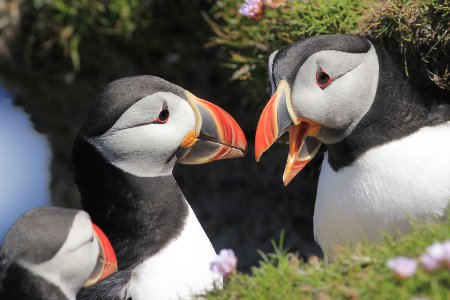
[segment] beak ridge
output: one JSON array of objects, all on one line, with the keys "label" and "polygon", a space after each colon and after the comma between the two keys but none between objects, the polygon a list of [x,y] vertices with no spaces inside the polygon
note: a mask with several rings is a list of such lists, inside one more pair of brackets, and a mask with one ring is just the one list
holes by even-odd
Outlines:
[{"label": "beak ridge", "polygon": [[[199,98],[186,91],[187,98],[194,111],[196,119],[196,127],[194,133],[196,141],[192,142],[192,137],[190,137],[190,143],[183,142],[181,147],[186,149],[185,154],[179,161],[184,164],[200,164],[212,161],[233,158],[242,157],[246,154],[247,148],[247,142],[244,133],[238,124],[231,115],[218,106],[208,101]],[[182,146],[188,144],[187,148]]]},{"label": "beak ridge", "polygon": [[283,79],[278,85],[276,92],[274,93],[261,114],[256,131],[255,144],[255,158],[258,162],[262,154],[284,133],[289,129],[289,153],[283,177],[283,181],[285,186],[297,175],[314,156],[318,151],[321,144],[317,139],[313,138],[320,130],[321,126],[313,121],[297,117],[292,105],[289,84]]},{"label": "beak ridge", "polygon": [[282,81],[276,91],[272,96],[262,112],[257,127],[255,141],[255,157],[256,161],[259,161],[261,156],[280,136],[284,134],[287,129],[294,124],[289,109],[288,98],[289,100],[290,93],[286,82]]}]

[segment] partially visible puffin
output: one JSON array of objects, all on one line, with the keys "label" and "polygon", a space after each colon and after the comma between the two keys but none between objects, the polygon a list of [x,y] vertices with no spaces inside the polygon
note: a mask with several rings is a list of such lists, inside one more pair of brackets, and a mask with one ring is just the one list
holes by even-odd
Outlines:
[{"label": "partially visible puffin", "polygon": [[318,185],[314,217],[314,232],[316,239],[326,254],[338,244],[350,244],[360,241],[379,241],[384,233],[406,232],[410,227],[410,218],[419,219],[429,222],[443,216],[450,203],[450,99],[414,85],[406,78],[384,48],[363,37],[348,35],[324,35],[304,39],[273,53],[269,59],[269,74],[273,90],[272,96],[262,113],[257,127],[255,151],[256,160],[285,132],[289,131],[290,143],[289,156],[283,177],[284,185],[288,184],[314,156],[323,142],[327,149],[323,162]]},{"label": "partially visible puffin", "polygon": [[[216,256],[216,252],[174,179],[172,172],[176,162],[187,164],[199,164],[226,158],[242,157],[246,151],[246,139],[241,129],[233,118],[219,107],[194,95],[180,87],[155,76],[137,76],[120,79],[108,84],[96,98],[76,139],[74,147],[74,164],[83,207],[109,237],[116,251],[119,263],[119,272],[96,285],[80,292],[79,299],[131,299],[135,300],[184,299],[203,293],[222,284],[222,278],[210,270],[210,264]],[[203,188],[200,181],[197,188]]]},{"label": "partially visible puffin", "polygon": [[117,264],[111,244],[101,230],[92,223],[89,215],[85,212],[77,210],[49,207],[32,210],[22,215],[12,226],[3,241],[0,250],[0,299],[17,300],[76,300],[76,294],[82,286],[91,285],[117,270]]}]

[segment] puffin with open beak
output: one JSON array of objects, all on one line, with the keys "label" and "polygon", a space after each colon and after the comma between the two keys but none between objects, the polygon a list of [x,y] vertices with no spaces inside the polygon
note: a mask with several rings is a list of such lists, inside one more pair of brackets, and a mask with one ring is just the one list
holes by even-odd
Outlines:
[{"label": "puffin with open beak", "polygon": [[52,207],[32,209],[20,217],[9,230],[2,243],[0,250],[0,298],[14,300],[75,300],[77,291],[83,286],[90,286],[117,271],[117,262],[114,251],[107,237],[92,221],[86,212],[77,210]]},{"label": "puffin with open beak", "polygon": [[316,239],[326,254],[338,244],[346,245],[361,241],[380,241],[383,233],[407,232],[410,228],[410,217],[430,222],[444,215],[450,200],[450,110],[449,97],[414,85],[406,78],[383,47],[363,37],[348,35],[324,35],[304,39],[273,53],[270,57],[268,65],[273,94],[261,114],[256,133],[255,146],[256,161],[284,132],[289,132],[289,154],[283,177],[284,185],[289,184],[293,179],[318,152],[322,143],[328,150],[325,154],[318,184],[314,216],[314,233]]},{"label": "puffin with open beak", "polygon": [[197,97],[180,87],[155,76],[136,76],[119,79],[107,85],[95,100],[75,141],[73,157],[76,174],[76,182],[80,190],[83,207],[109,237],[116,251],[119,263],[119,272],[95,285],[80,292],[78,299],[130,299],[136,300],[159,299],[186,299],[220,286],[223,278],[210,270],[210,264],[216,256],[216,252],[172,175],[172,170],[177,162],[189,165],[245,156],[247,145],[244,134],[234,119],[225,111],[212,103]]}]

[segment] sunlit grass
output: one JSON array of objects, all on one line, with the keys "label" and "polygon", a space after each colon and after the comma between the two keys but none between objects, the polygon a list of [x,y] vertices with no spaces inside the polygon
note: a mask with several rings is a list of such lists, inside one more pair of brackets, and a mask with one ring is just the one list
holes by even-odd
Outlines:
[{"label": "sunlit grass", "polygon": [[317,259],[311,259],[309,263],[301,262],[294,254],[288,253],[282,248],[282,242],[275,244],[273,253],[263,254],[259,266],[252,268],[250,274],[240,274],[232,276],[226,280],[224,289],[210,294],[207,299],[269,299],[382,299],[411,299],[415,297],[424,297],[435,300],[443,299],[450,299],[450,271],[444,269],[430,274],[422,266],[418,266],[417,273],[412,277],[401,281],[396,279],[392,271],[387,268],[386,263],[388,259],[399,255],[417,258],[425,251],[426,247],[436,241],[442,242],[450,239],[450,211],[446,220],[432,225],[415,225],[414,231],[398,240],[386,237],[385,243],[377,245],[369,244],[339,249],[339,253],[334,261],[325,265]]}]

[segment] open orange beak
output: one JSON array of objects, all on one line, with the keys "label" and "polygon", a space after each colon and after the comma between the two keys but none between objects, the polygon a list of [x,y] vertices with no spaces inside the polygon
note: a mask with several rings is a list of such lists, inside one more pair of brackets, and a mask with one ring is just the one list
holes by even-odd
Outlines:
[{"label": "open orange beak", "polygon": [[247,142],[244,133],[233,117],[225,111],[212,103],[197,97],[186,91],[187,98],[194,112],[196,120],[196,128],[187,134],[180,145],[182,154],[178,161],[184,164],[200,164],[223,159],[242,157],[246,154],[247,148]]},{"label": "open orange beak", "polygon": [[321,126],[313,121],[303,118],[297,116],[292,106],[290,89],[288,83],[283,79],[278,85],[277,89],[261,113],[256,132],[255,143],[255,155],[256,161],[259,161],[262,154],[280,137],[287,131],[289,131],[289,152],[286,167],[283,176],[283,182],[285,186],[292,180],[317,153],[322,143],[313,137],[320,131]]},{"label": "open orange beak", "polygon": [[100,281],[110,275],[118,271],[118,265],[115,253],[111,244],[107,237],[99,227],[93,224],[94,234],[95,238],[99,244],[99,256],[95,267],[93,272],[88,280],[84,284],[85,287],[90,286]]}]

